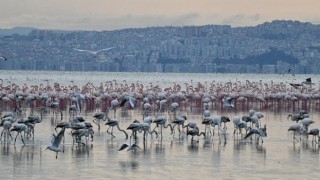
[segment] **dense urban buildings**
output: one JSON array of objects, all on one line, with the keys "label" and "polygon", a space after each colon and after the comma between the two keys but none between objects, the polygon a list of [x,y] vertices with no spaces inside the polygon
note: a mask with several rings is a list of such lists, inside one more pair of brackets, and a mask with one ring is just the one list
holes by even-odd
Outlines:
[{"label": "dense urban buildings", "polygon": [[[32,29],[25,33],[3,34],[0,28],[0,55],[5,56],[8,60],[0,62],[0,70],[44,70],[67,71],[97,71],[120,72],[181,72],[204,73],[310,73],[320,74],[320,25],[295,21],[276,20],[252,27],[233,27],[226,25],[187,26],[179,27],[154,27],[134,29],[126,29],[110,31],[68,31]],[[110,47],[114,47],[110,50],[102,51],[96,54],[78,51],[74,48],[94,51]]]}]

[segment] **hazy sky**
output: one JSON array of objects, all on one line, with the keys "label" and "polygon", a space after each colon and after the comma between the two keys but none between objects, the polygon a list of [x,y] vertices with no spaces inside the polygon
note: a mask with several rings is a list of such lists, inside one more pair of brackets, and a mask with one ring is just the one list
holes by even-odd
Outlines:
[{"label": "hazy sky", "polygon": [[110,30],[135,27],[143,27],[173,25],[173,26],[190,25],[221,24],[227,24],[234,27],[239,26],[248,26],[260,24],[267,21],[271,21],[275,19],[296,20],[320,24],[320,0],[0,0],[0,28],[9,28],[17,26],[24,26],[48,29],[85,30]]}]

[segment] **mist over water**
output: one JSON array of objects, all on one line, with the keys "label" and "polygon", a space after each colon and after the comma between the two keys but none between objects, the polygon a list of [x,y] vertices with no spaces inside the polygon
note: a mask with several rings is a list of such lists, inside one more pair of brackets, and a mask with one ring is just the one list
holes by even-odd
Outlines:
[{"label": "mist over water", "polygon": [[[94,111],[83,111],[81,115],[89,122],[93,124],[95,133],[93,142],[88,141],[86,146],[73,145],[69,128],[65,133],[64,153],[59,153],[57,160],[53,151],[45,150],[49,143],[51,134],[56,133],[54,129],[57,123],[61,122],[60,118],[53,117],[50,111],[44,115],[42,123],[36,124],[34,140],[28,138],[24,147],[19,136],[15,147],[12,140],[10,143],[0,142],[1,168],[0,179],[83,179],[87,178],[100,179],[139,179],[143,178],[160,179],[207,179],[211,178],[222,179],[298,179],[302,178],[311,179],[318,177],[319,157],[319,145],[311,142],[311,136],[307,140],[304,136],[300,142],[293,141],[292,134],[287,131],[289,126],[294,123],[287,119],[288,113],[295,113],[290,109],[283,109],[276,111],[272,109],[261,109],[252,107],[265,115],[260,122],[267,125],[268,136],[264,138],[263,144],[248,140],[242,140],[240,135],[233,137],[233,122],[227,123],[226,137],[216,135],[206,140],[202,136],[193,138],[199,139],[199,143],[191,142],[191,136],[186,137],[184,129],[180,137],[177,132],[172,136],[169,129],[163,129],[163,140],[152,138],[149,135],[145,144],[143,142],[142,134],[138,134],[138,144],[141,149],[137,152],[117,151],[123,143],[130,143],[125,138],[124,134],[114,128],[115,139],[106,133],[107,127],[102,122],[100,133],[96,125],[92,123]],[[178,74],[140,73],[113,73],[91,72],[56,72],[0,71],[0,77],[5,85],[10,82],[22,85],[45,84],[47,79],[51,83],[58,82],[63,85],[69,85],[71,80],[80,87],[90,81],[96,85],[113,80],[120,82],[134,83],[139,82],[147,86],[151,83],[160,85],[164,87],[171,86],[175,83],[179,84],[188,83],[207,82],[248,81],[262,81],[268,83],[276,83],[301,82],[310,76],[318,89],[319,75],[298,75],[294,76],[287,74],[266,75],[230,74]],[[116,112],[116,116],[122,129],[126,129],[134,119],[142,120],[142,109],[136,108],[123,113],[120,108]],[[180,107],[177,114],[186,114],[189,121],[196,121],[201,131],[205,130],[202,124],[202,110]],[[212,115],[227,115],[231,120],[235,116],[241,116],[247,114],[247,110],[226,109],[222,111],[218,109],[210,109]],[[315,109],[310,109],[310,118],[316,122],[308,128],[319,128],[319,111]],[[64,110],[63,120],[66,121],[70,118],[67,110]],[[172,122],[172,111],[166,115],[168,122]],[[27,107],[25,115],[29,116],[31,109]],[[0,112],[8,110],[2,108]],[[17,135],[12,133],[13,139]],[[126,130],[130,136],[131,131]]]}]

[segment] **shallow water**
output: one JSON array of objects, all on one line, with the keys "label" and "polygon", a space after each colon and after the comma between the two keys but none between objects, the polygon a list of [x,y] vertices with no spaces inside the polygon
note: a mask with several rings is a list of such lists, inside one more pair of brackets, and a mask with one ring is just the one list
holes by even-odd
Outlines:
[{"label": "shallow water", "polygon": [[[54,152],[45,149],[49,143],[50,135],[55,132],[54,127],[61,120],[53,118],[50,113],[45,114],[43,122],[36,125],[34,140],[28,138],[24,147],[19,136],[15,147],[12,141],[8,144],[2,141],[0,145],[0,153],[1,157],[0,164],[0,179],[83,179],[87,178],[102,179],[139,179],[143,178],[160,179],[207,179],[211,178],[224,179],[298,179],[302,178],[309,179],[318,178],[319,160],[319,146],[311,142],[311,137],[307,140],[303,138],[301,142],[293,142],[292,134],[287,132],[288,127],[294,122],[287,120],[288,111],[284,110],[274,112],[267,110],[260,110],[266,116],[262,119],[262,123],[267,125],[268,137],[264,138],[263,145],[247,140],[243,140],[239,137],[233,137],[233,123],[227,123],[227,138],[215,136],[206,140],[201,136],[198,143],[191,143],[191,137],[186,137],[184,132],[179,139],[177,132],[174,137],[170,134],[169,130],[165,128],[162,140],[148,137],[145,147],[140,133],[138,143],[141,149],[136,153],[118,150],[123,143],[128,143],[123,134],[114,129],[115,138],[111,138],[106,132],[107,127],[102,124],[100,133],[94,124],[95,135],[93,143],[89,141],[87,146],[73,146],[70,130],[66,130],[64,152],[59,154],[56,160]],[[281,75],[256,75],[253,80],[247,75],[240,75],[236,76],[224,74],[188,74],[188,79],[185,78],[186,74],[159,74],[137,73],[135,77],[127,75],[130,73],[90,73],[86,74],[58,72],[28,72],[22,71],[15,74],[11,71],[1,71],[0,74],[2,79],[14,82],[29,83],[43,83],[43,78],[53,82],[60,79],[59,82],[68,84],[71,79],[80,84],[90,81],[98,83],[114,79],[121,81],[125,79],[129,82],[143,82],[147,83],[159,81],[170,84],[174,82],[190,82],[190,77],[195,81],[228,81],[232,78],[244,80],[248,79],[252,81],[258,80],[291,81],[292,77],[285,78]],[[120,128],[127,128],[133,119],[142,119],[141,110],[135,109],[125,114],[118,110],[116,116],[120,123]],[[201,131],[205,130],[201,123],[201,113],[191,112],[181,108],[179,113],[187,114],[188,120],[197,121]],[[243,116],[246,112],[230,110],[222,111],[212,110],[213,115],[226,115],[231,118],[236,115]],[[312,110],[309,117],[317,122],[308,128],[319,127],[320,112]],[[87,112],[80,114],[91,123],[94,112]],[[316,83],[320,77],[315,75],[309,75]],[[294,78],[304,80],[308,75]],[[66,110],[64,120],[68,119]],[[26,109],[27,115],[30,109]],[[166,114],[170,122],[170,116]],[[29,80],[25,81],[27,76]]]},{"label": "shallow water", "polygon": [[247,79],[251,82],[259,82],[260,80],[264,83],[279,83],[281,82],[287,84],[292,82],[299,83],[310,77],[317,87],[319,87],[320,81],[320,74],[301,74],[297,75],[285,74],[241,74],[209,73],[205,74],[201,73],[147,73],[125,72],[74,72],[52,71],[10,71],[0,70],[0,79],[4,80],[4,85],[8,85],[11,81],[19,85],[28,84],[45,84],[47,79],[52,85],[55,81],[63,85],[70,85],[73,80],[75,85],[84,85],[89,82],[91,82],[98,85],[107,81],[115,80],[119,83],[121,83],[125,80],[129,84],[138,82],[147,85],[151,83],[155,85],[158,84],[166,86],[169,85],[171,86],[175,83],[180,84],[183,88],[185,83],[196,85],[199,82],[203,83],[207,82],[208,84],[213,81],[217,83],[234,82],[240,81],[244,83]]}]

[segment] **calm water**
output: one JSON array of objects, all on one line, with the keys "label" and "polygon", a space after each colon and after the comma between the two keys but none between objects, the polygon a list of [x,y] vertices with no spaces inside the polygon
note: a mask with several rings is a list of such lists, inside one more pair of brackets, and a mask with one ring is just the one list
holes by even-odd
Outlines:
[{"label": "calm water", "polygon": [[[24,147],[19,137],[15,148],[12,141],[10,145],[1,141],[0,179],[85,179],[89,178],[100,179],[139,179],[143,178],[160,179],[207,179],[211,178],[222,179],[298,179],[302,178],[309,179],[319,178],[319,146],[311,143],[311,139],[293,143],[291,134],[287,132],[288,127],[293,123],[287,119],[288,112],[285,110],[278,112],[261,111],[266,116],[262,119],[262,123],[267,125],[268,137],[264,138],[264,143],[260,145],[232,137],[233,124],[229,122],[226,137],[220,139],[215,135],[213,139],[207,140],[200,136],[199,143],[193,143],[183,133],[181,138],[171,136],[168,129],[164,130],[163,141],[148,139],[144,147],[140,133],[139,145],[141,150],[135,153],[117,150],[124,143],[129,143],[125,139],[123,134],[114,129],[116,138],[112,139],[106,132],[107,127],[102,124],[100,133],[94,125],[95,134],[93,144],[89,142],[87,147],[82,147],[73,146],[70,131],[66,129],[65,153],[59,153],[58,159],[55,159],[55,153],[45,149],[49,143],[50,135],[54,132],[54,127],[60,120],[53,119],[50,114],[46,114],[42,123],[36,125],[34,141],[29,139]],[[138,81],[147,84],[151,82],[171,86],[173,82],[180,83],[190,83],[191,79],[195,82],[210,82],[214,80],[218,82],[224,82],[238,80],[262,81],[287,82],[295,81],[300,82],[310,76],[316,84],[320,79],[319,75],[298,75],[294,77],[290,75],[256,75],[234,74],[167,74],[145,73],[114,73],[50,72],[4,71],[0,71],[0,78],[4,79],[4,84],[11,82],[17,83],[36,84],[43,83],[46,78],[50,83],[57,82],[68,85],[72,79],[77,84],[82,85],[88,82],[99,83],[115,79],[120,82],[125,80],[129,83]],[[120,128],[127,128],[133,119],[142,119],[141,111],[136,109],[124,114],[118,110],[116,115],[120,122]],[[180,112],[186,114],[189,120],[197,120],[200,130],[205,130],[201,123],[201,114],[180,109]],[[213,115],[242,116],[247,112],[229,110],[222,112],[211,110]],[[320,113],[314,110],[310,112],[311,119],[317,121],[310,128],[319,127],[319,121]],[[81,115],[91,122],[94,112],[86,112]],[[63,119],[68,120],[67,112]]]}]

